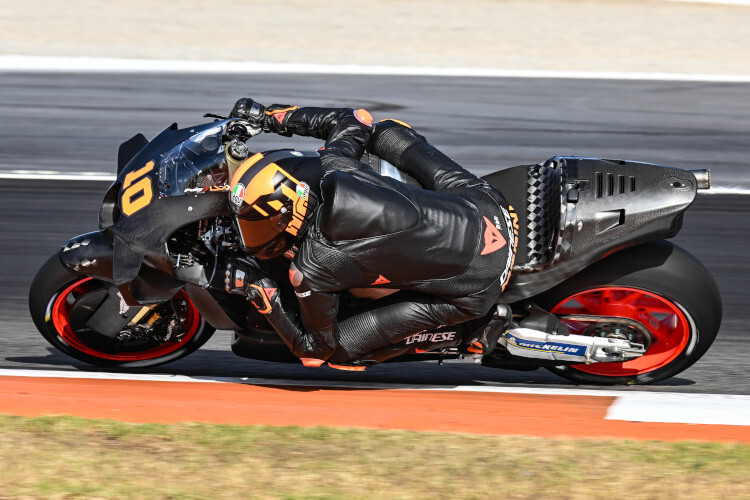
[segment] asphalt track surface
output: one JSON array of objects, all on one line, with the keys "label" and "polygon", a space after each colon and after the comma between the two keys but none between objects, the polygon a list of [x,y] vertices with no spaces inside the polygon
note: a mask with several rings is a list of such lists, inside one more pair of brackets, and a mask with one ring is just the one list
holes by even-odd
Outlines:
[{"label": "asphalt track surface", "polygon": [[[16,170],[113,173],[118,144],[138,131],[151,138],[174,120],[184,126],[201,122],[202,112],[226,112],[238,96],[250,95],[261,101],[323,106],[364,106],[378,118],[394,117],[408,121],[459,162],[480,175],[520,163],[536,162],[560,153],[639,160],[690,168],[712,167],[715,185],[749,187],[750,179],[745,162],[750,145],[750,85],[721,83],[473,78],[276,75],[241,76],[171,75],[0,74],[0,171]],[[33,327],[26,307],[27,288],[37,268],[70,237],[96,228],[98,206],[107,182],[22,180],[0,179],[0,253],[0,368],[71,370],[93,370],[49,347]],[[702,195],[688,213],[677,242],[701,259],[716,277],[724,298],[724,321],[716,343],[701,361],[677,377],[652,386],[622,388],[617,390],[750,394],[747,333],[750,268],[747,249],[750,196]],[[359,374],[265,363],[235,357],[229,349],[229,332],[218,332],[209,344],[189,357],[147,372],[223,377],[232,376],[415,384],[574,387],[546,371],[518,372],[489,369],[466,362],[385,364]],[[256,149],[319,146],[316,141],[264,136],[253,142]]]}]

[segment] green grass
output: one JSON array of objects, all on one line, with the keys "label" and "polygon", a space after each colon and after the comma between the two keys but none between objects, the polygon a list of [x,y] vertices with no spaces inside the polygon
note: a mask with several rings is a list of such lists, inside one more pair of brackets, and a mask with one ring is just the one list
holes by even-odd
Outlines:
[{"label": "green grass", "polygon": [[139,425],[63,417],[29,418],[0,416],[0,498],[103,499],[220,499],[248,498],[319,499],[384,498],[552,498],[557,499],[750,498],[750,446],[740,444],[640,442],[604,440],[569,440],[327,428],[253,427],[199,424],[163,425]]}]

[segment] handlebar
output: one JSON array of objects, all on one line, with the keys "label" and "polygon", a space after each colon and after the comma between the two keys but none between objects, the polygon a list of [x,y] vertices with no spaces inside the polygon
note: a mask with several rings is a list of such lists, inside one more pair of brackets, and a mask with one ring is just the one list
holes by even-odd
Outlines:
[{"label": "handlebar", "polygon": [[218,121],[231,120],[233,121],[227,125],[227,134],[231,140],[238,139],[244,142],[250,138],[261,133],[262,129],[247,120],[240,118],[232,118],[222,115],[210,113],[206,113],[202,116],[206,118],[213,118]]},{"label": "handlebar", "polygon": [[232,139],[236,138],[245,141],[254,136],[262,133],[262,129],[248,121],[237,117],[235,120],[227,125],[227,135]]}]

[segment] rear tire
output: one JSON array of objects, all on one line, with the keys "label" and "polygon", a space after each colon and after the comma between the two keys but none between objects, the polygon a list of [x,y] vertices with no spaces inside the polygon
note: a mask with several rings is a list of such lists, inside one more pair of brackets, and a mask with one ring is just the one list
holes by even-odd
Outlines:
[{"label": "rear tire", "polygon": [[[692,365],[707,351],[719,331],[722,315],[722,304],[718,287],[710,273],[695,257],[672,243],[663,241],[641,245],[619,252],[597,263],[538,297],[539,304],[558,316],[583,315],[622,317],[637,321],[649,331],[651,343],[643,357],[622,363],[598,363],[553,367],[550,371],[573,381],[584,383],[609,384],[649,384],[675,376]],[[562,319],[572,333],[594,335],[599,334],[590,323]]]},{"label": "rear tire", "polygon": [[165,332],[169,321],[173,319],[180,324],[180,331],[185,333],[175,339],[164,342],[148,336],[138,336],[126,341],[108,338],[84,326],[86,322],[103,298],[106,290],[104,281],[74,272],[61,263],[58,255],[53,255],[40,269],[32,282],[29,293],[29,305],[31,316],[40,333],[55,347],[69,356],[93,365],[109,367],[139,368],[155,366],[181,358],[195,351],[211,337],[215,330],[202,317],[185,292],[181,290],[172,300],[155,306],[151,317],[160,316],[154,324]]}]

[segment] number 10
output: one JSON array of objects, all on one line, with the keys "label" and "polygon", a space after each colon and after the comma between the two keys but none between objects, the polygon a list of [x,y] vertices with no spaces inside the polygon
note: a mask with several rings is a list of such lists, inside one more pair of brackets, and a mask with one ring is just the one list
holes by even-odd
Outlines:
[{"label": "number 10", "polygon": [[154,168],[154,161],[149,161],[145,166],[136,171],[128,173],[125,177],[122,188],[121,203],[121,210],[126,216],[130,216],[150,204],[153,197],[153,192],[152,183],[150,177],[143,177],[147,174]]}]

